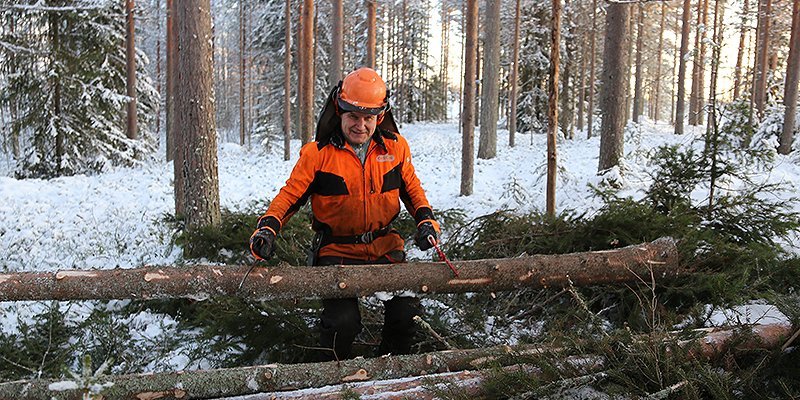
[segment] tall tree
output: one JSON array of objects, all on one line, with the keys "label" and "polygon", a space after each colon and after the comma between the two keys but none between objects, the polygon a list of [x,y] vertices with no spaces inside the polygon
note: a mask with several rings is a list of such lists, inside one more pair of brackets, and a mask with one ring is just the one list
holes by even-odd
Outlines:
[{"label": "tall tree", "polygon": [[766,105],[767,89],[767,77],[769,70],[768,58],[770,51],[770,40],[771,10],[772,0],[759,0],[758,22],[756,51],[757,55],[755,61],[753,91],[752,100],[757,111],[759,118],[763,117]]},{"label": "tall tree", "polygon": [[590,51],[589,82],[587,118],[587,138],[591,138],[593,131],[594,99],[595,97],[595,79],[596,41],[597,23],[596,24],[597,17],[597,0],[592,0],[592,24],[590,36]]},{"label": "tall tree", "polygon": [[797,107],[798,87],[798,82],[800,78],[800,0],[793,0],[792,23],[789,54],[787,61],[787,67],[784,90],[784,99],[785,111],[783,127],[778,150],[780,154],[787,154],[791,153],[796,123],[795,119]]},{"label": "tall tree", "polygon": [[376,16],[377,0],[365,0],[367,7],[367,22],[368,26],[367,37],[367,66],[368,66],[374,69],[376,66],[376,36],[377,29]]},{"label": "tall tree", "polygon": [[518,82],[520,35],[520,0],[516,0],[515,5],[515,17],[513,43],[513,56],[511,76],[510,112],[509,119],[509,147],[515,147],[515,136],[517,128],[517,102]]},{"label": "tall tree", "polygon": [[180,138],[180,147],[176,150],[182,154],[179,172],[183,175],[184,213],[187,228],[191,229],[216,225],[221,221],[220,209],[215,122],[214,103],[212,30],[210,0],[176,0],[176,11],[177,45],[181,50],[176,60],[175,86],[180,90],[175,99],[175,115],[176,129]]},{"label": "tall tree", "polygon": [[558,124],[558,93],[561,25],[561,5],[560,0],[552,0],[551,29],[550,70],[548,115],[547,152],[547,176],[546,199],[546,212],[548,216],[554,217],[555,215],[557,160],[556,147]]},{"label": "tall tree", "polygon": [[129,99],[127,103],[127,137],[130,139],[137,139],[138,135],[137,129],[136,100],[136,62],[135,43],[134,0],[126,0],[126,37],[125,41],[126,45],[126,92]]},{"label": "tall tree", "polygon": [[743,56],[745,51],[747,34],[748,28],[747,24],[748,20],[749,4],[749,0],[744,0],[741,16],[740,27],[740,35],[737,53],[737,59],[734,74],[733,99],[735,100],[739,98],[742,84],[742,72]]},{"label": "tall tree", "polygon": [[679,57],[679,63],[677,83],[677,96],[675,106],[675,134],[683,134],[684,130],[685,104],[686,56],[688,49],[691,5],[690,0],[683,0],[683,7],[681,37],[681,41]]},{"label": "tall tree", "polygon": [[343,77],[343,63],[342,59],[343,55],[343,33],[344,17],[343,0],[331,0],[332,9],[331,20],[331,48],[328,85],[332,87],[338,83]]},{"label": "tall tree", "polygon": [[699,125],[703,124],[704,94],[705,62],[706,36],[708,13],[708,0],[698,0],[698,5],[697,28],[695,38],[695,48],[692,81],[692,88],[690,98],[689,125]]},{"label": "tall tree", "polygon": [[623,149],[623,139],[626,116],[624,94],[627,76],[625,58],[625,48],[627,43],[626,24],[629,18],[629,4],[615,2],[608,4],[606,14],[606,29],[603,56],[603,64],[602,83],[600,97],[600,107],[603,117],[601,125],[601,135],[598,172],[603,172],[619,165]]},{"label": "tall tree", "polygon": [[301,123],[299,128],[303,145],[312,140],[312,134],[314,127],[314,33],[314,0],[303,0],[302,17],[302,37],[298,47],[301,51],[298,63],[303,65],[301,80],[302,95],[299,105],[300,109]]},{"label": "tall tree", "polygon": [[284,96],[283,107],[284,153],[284,160],[288,161],[290,157],[291,125],[291,65],[292,61],[291,50],[292,46],[291,9],[291,0],[286,0],[284,10],[285,26],[284,49]]},{"label": "tall tree", "polygon": [[660,118],[660,106],[659,102],[660,98],[662,74],[662,61],[665,24],[665,19],[667,10],[666,7],[666,2],[661,2],[661,10],[659,30],[659,37],[657,53],[656,68],[656,72],[654,86],[654,94],[653,119],[657,122]]},{"label": "tall tree", "polygon": [[464,69],[463,94],[461,127],[462,131],[462,152],[461,185],[460,195],[469,197],[473,192],[474,166],[474,116],[476,68],[478,33],[478,7],[477,0],[466,0],[465,26]]},{"label": "tall tree", "polygon": [[[175,62],[178,52],[176,44],[176,32],[174,28],[175,7],[174,0],[166,0],[166,92],[165,99],[166,105],[165,109],[166,123],[166,161],[172,161],[175,156],[174,108],[174,97],[175,87],[174,83],[175,73]],[[182,196],[178,196],[177,189],[180,186],[177,181],[178,175],[176,174],[175,178],[176,198],[176,205],[179,197],[182,203]],[[176,210],[181,210],[181,214],[183,209],[176,206]]]},{"label": "tall tree", "polygon": [[637,28],[635,72],[634,97],[632,115],[633,122],[639,122],[639,117],[642,113],[643,107],[643,92],[642,88],[643,84],[643,76],[642,72],[643,66],[642,57],[644,37],[644,7],[643,3],[639,2],[637,4]]},{"label": "tall tree", "polygon": [[245,85],[246,79],[245,28],[246,28],[245,11],[245,1],[239,0],[238,9],[239,7],[239,145],[244,146],[246,142],[246,130],[247,124],[245,116],[246,93],[246,89]]},{"label": "tall tree", "polygon": [[499,84],[498,68],[500,64],[500,15],[501,1],[486,0],[486,16],[484,22],[484,31],[483,88],[481,96],[480,138],[478,152],[478,158],[485,159],[495,158],[497,151],[497,131]]}]

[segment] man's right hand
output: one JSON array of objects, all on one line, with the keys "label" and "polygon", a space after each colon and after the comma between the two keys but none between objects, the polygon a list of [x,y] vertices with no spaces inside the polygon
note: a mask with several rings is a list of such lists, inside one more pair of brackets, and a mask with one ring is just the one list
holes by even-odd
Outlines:
[{"label": "man's right hand", "polygon": [[268,227],[263,227],[256,230],[252,235],[250,239],[250,248],[251,252],[256,259],[268,260],[273,256],[275,249],[275,242],[276,234]]}]

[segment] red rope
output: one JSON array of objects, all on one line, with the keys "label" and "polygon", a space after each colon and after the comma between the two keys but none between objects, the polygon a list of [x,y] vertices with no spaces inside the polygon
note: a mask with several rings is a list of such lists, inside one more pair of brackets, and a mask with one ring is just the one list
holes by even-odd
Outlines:
[{"label": "red rope", "polygon": [[452,271],[455,276],[458,277],[459,273],[453,265],[448,259],[445,254],[440,248],[435,238],[430,234],[427,239],[431,245],[435,248],[440,258],[440,261],[444,261],[447,265]]}]

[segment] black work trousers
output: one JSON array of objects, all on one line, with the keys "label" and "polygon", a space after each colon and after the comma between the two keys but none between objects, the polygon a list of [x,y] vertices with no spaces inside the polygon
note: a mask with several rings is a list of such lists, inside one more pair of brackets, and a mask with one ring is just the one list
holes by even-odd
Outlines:
[{"label": "black work trousers", "polygon": [[[352,346],[356,336],[362,331],[361,317],[357,298],[346,298],[342,299],[324,299],[320,328],[320,346],[319,361],[341,360],[351,358]],[[409,354],[416,327],[413,317],[421,314],[420,300],[414,297],[402,297],[396,296],[389,300],[384,302],[384,325],[382,331],[382,339],[378,351],[378,355],[391,354]],[[316,265],[351,265],[384,264],[404,261],[404,255],[400,252],[372,261],[345,259],[338,257],[318,257]]]}]

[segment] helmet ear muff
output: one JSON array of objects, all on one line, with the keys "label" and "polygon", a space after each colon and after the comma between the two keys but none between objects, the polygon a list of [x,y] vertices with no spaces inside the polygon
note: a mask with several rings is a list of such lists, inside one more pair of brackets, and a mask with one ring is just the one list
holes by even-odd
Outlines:
[{"label": "helmet ear muff", "polygon": [[343,81],[341,80],[340,80],[335,90],[335,95],[334,93],[332,104],[333,102],[335,112],[337,116],[341,116],[341,111],[338,105],[338,102],[340,98],[340,94],[342,89],[342,85]]},{"label": "helmet ear muff", "polygon": [[386,111],[382,112],[377,116],[376,126],[381,124],[383,121],[385,117],[385,112]]}]

